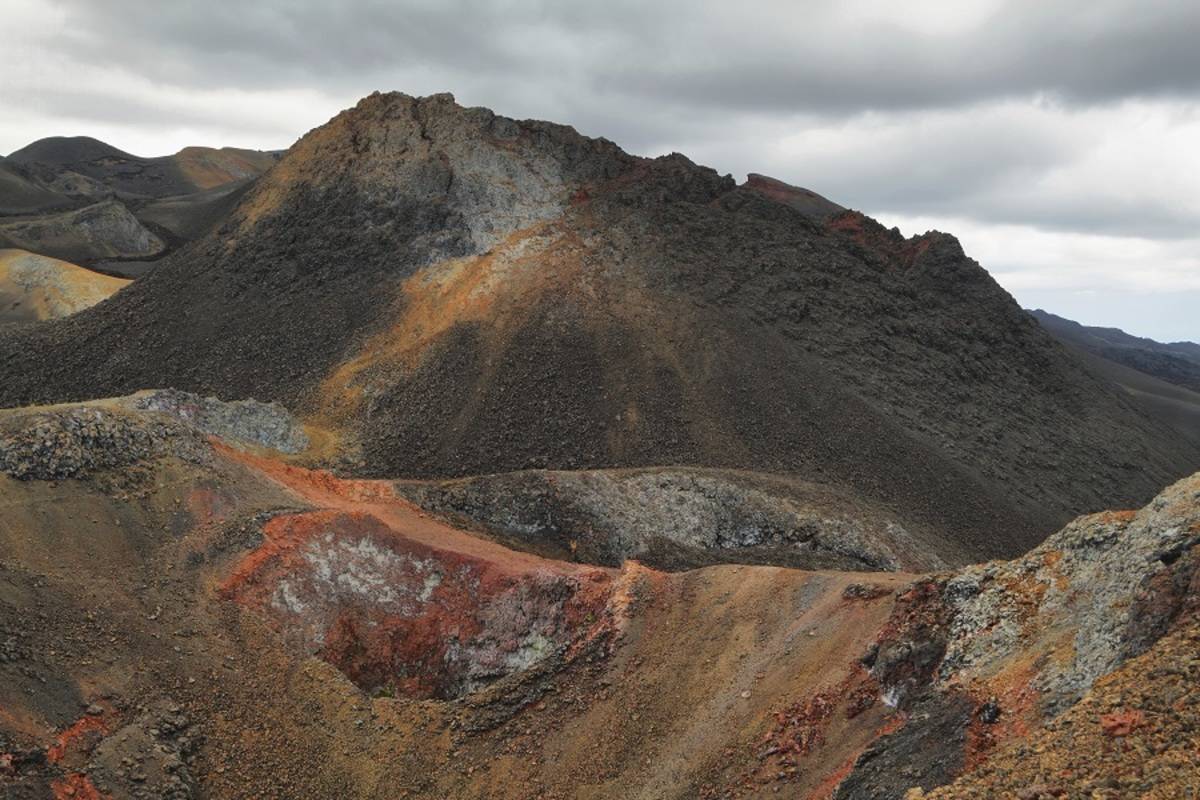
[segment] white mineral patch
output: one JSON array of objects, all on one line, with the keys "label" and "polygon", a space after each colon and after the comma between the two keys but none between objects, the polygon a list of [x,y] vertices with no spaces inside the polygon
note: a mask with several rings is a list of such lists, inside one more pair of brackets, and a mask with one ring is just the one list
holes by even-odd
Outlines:
[{"label": "white mineral patch", "polygon": [[307,604],[297,595],[294,588],[288,579],[284,579],[279,582],[272,596],[272,604],[275,608],[295,614],[300,614],[307,608]]},{"label": "white mineral patch", "polygon": [[319,595],[332,597],[351,598],[379,606],[394,613],[413,613],[415,605],[427,603],[443,579],[433,559],[418,559],[409,554],[397,552],[367,537],[353,538],[338,538],[331,531],[307,544],[303,557],[312,569],[313,587]]}]

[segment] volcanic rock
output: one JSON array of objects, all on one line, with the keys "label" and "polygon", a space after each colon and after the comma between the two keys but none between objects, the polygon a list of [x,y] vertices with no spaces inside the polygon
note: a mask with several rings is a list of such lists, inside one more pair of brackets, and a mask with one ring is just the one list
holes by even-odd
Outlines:
[{"label": "volcanic rock", "polygon": [[70,261],[87,261],[106,258],[125,258],[148,257],[160,254],[167,245],[148,229],[122,204],[114,200],[106,200],[80,209],[49,215],[0,219],[0,244]]}]

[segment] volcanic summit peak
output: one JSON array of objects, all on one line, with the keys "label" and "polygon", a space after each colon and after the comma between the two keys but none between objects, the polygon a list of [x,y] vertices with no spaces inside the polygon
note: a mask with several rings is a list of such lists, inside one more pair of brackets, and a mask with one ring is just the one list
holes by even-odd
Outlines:
[{"label": "volcanic summit peak", "polygon": [[582,135],[571,126],[538,120],[508,118],[483,107],[461,107],[449,93],[418,97],[394,92],[373,94],[302,137],[259,184],[240,212],[243,228],[276,211],[302,205],[319,193],[324,203],[353,204],[363,202],[372,207],[369,223],[382,227],[415,223],[422,227],[466,230],[469,242],[435,243],[429,261],[486,252],[511,234],[563,216],[569,209],[601,195],[626,208],[676,201],[707,203],[737,187],[734,181],[677,153],[651,158],[630,155],[609,140]]},{"label": "volcanic summit peak", "polygon": [[108,158],[123,160],[135,160],[139,158],[91,136],[52,136],[37,140],[22,148],[9,154],[8,159],[17,163],[38,162],[57,164],[66,164],[81,161],[94,161]]},{"label": "volcanic summit peak", "polygon": [[419,98],[393,92],[372,94],[299,140],[271,173],[261,181],[241,213],[244,226],[319,193],[327,203],[335,196],[360,199],[380,211],[369,220],[370,224],[393,225],[397,218],[430,217],[431,223],[460,222],[470,237],[464,253],[449,247],[446,256],[482,252],[515,231],[560,216],[583,184],[615,177],[638,161],[608,141],[584,137],[568,126],[536,121],[516,121],[485,109],[460,107],[448,93]]}]

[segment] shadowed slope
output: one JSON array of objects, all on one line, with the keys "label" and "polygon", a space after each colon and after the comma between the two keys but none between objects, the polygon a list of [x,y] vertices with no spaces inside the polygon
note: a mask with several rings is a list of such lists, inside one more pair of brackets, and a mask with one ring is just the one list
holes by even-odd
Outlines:
[{"label": "shadowed slope", "polygon": [[1064,342],[1097,356],[1196,392],[1200,391],[1200,346],[1193,342],[1161,343],[1147,338],[1132,336],[1119,329],[1083,325],[1039,309],[1030,312],[1052,335]]}]

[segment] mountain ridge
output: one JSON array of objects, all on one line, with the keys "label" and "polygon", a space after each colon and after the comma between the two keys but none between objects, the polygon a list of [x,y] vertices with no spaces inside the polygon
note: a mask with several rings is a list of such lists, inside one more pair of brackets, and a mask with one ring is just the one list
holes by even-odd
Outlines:
[{"label": "mountain ridge", "polygon": [[229,211],[240,192],[277,161],[278,153],[234,148],[185,147],[174,155],[142,159],[91,137],[48,137],[27,145],[0,162],[0,245],[29,249],[41,255],[71,261],[129,278],[146,272],[167,253],[204,234]]},{"label": "mountain ridge", "polygon": [[1189,341],[1162,343],[1147,337],[1135,336],[1115,327],[1087,326],[1040,309],[1029,312],[1044,326],[1060,339],[1100,356],[1194,391],[1200,391],[1200,344]]},{"label": "mountain ridge", "polygon": [[75,173],[100,182],[114,191],[157,198],[213,188],[222,184],[260,174],[276,161],[277,152],[228,147],[187,146],[170,155],[153,157],[136,156],[90,136],[52,136],[37,140],[8,155],[7,163],[35,169],[48,166]]}]

